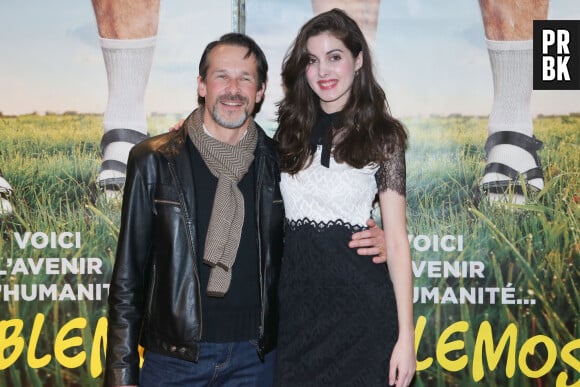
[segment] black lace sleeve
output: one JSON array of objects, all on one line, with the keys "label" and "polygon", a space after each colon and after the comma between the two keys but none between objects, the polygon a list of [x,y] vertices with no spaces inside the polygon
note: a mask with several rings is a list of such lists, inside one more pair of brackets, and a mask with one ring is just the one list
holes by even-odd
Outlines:
[{"label": "black lace sleeve", "polygon": [[404,149],[397,145],[393,153],[390,154],[387,159],[379,164],[379,168],[375,176],[376,181],[379,192],[383,192],[390,189],[398,193],[403,196],[406,196],[406,170],[405,153]]}]

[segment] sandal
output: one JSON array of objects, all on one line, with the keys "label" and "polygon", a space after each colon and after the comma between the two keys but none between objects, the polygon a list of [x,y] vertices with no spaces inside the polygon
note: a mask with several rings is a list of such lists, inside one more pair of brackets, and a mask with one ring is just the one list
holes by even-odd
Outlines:
[{"label": "sandal", "polygon": [[487,164],[484,172],[484,176],[489,173],[497,173],[506,176],[508,180],[499,180],[480,183],[485,194],[504,194],[510,192],[519,195],[524,195],[524,187],[532,192],[539,192],[541,189],[528,183],[534,179],[543,179],[543,174],[540,165],[540,160],[537,154],[538,150],[542,149],[543,143],[534,137],[530,137],[520,133],[511,131],[501,131],[493,134],[488,137],[485,146],[485,150],[488,157],[491,149],[495,146],[504,144],[516,146],[525,150],[532,156],[535,162],[536,166],[526,171],[520,172],[502,163],[492,162]]},{"label": "sandal", "polygon": [[[112,171],[122,175],[123,176],[104,178],[97,181],[98,186],[103,189],[113,191],[121,191],[125,181],[125,176],[127,167],[126,163],[116,160],[103,160],[100,169],[99,175],[106,171]],[[126,142],[134,145],[144,140],[150,136],[135,130],[122,128],[123,129],[115,129],[107,131],[103,136],[100,144],[103,155],[104,154],[106,147],[115,142]]]},{"label": "sandal", "polygon": [[7,216],[13,213],[13,209],[12,205],[9,199],[12,196],[13,190],[11,186],[5,178],[0,174],[0,217]]}]

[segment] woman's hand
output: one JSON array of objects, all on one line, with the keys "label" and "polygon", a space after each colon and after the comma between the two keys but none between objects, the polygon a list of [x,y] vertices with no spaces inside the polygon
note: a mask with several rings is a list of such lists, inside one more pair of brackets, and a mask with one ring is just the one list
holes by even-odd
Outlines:
[{"label": "woman's hand", "polygon": [[407,335],[400,336],[393,350],[390,362],[389,381],[389,385],[393,385],[397,387],[405,387],[409,386],[414,376],[416,368],[416,358],[414,344],[414,333],[410,331]]}]

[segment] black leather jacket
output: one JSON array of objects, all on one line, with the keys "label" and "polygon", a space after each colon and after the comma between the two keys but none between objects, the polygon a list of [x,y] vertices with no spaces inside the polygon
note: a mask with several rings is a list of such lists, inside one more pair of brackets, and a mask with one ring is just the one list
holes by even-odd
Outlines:
[{"label": "black leather jacket", "polygon": [[[196,224],[194,182],[187,142],[187,131],[183,128],[145,140],[133,148],[129,158],[116,260],[109,292],[109,321],[105,385],[123,385],[138,384],[139,374],[138,344],[153,351],[193,362],[197,360],[203,322],[200,297],[200,287],[197,267]],[[276,346],[278,318],[277,289],[282,249],[284,212],[279,186],[280,175],[275,143],[260,129],[255,153],[256,173],[256,219],[258,227],[258,249],[260,257],[261,321],[258,337],[258,353],[261,357]]]}]

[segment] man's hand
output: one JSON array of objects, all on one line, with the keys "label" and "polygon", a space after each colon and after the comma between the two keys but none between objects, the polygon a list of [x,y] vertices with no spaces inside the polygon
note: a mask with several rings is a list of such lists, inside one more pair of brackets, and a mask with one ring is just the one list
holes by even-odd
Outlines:
[{"label": "man's hand", "polygon": [[370,218],[367,222],[368,230],[361,231],[353,234],[348,246],[351,248],[357,248],[357,253],[360,255],[368,255],[373,256],[373,262],[378,264],[381,263],[385,263],[387,258],[386,253],[386,243],[383,230]]}]

